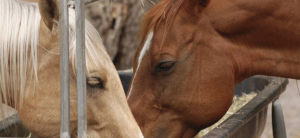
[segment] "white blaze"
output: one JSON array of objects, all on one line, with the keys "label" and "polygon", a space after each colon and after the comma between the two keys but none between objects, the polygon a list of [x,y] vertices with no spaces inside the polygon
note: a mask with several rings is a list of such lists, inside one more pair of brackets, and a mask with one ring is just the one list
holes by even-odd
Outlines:
[{"label": "white blaze", "polygon": [[148,35],[145,43],[144,46],[139,55],[137,68],[133,78],[132,84],[129,92],[127,100],[128,98],[129,100],[129,98],[131,94],[132,89],[134,84],[135,77],[137,73],[140,66],[142,60],[146,52],[149,48],[151,43],[151,41],[153,37],[153,32],[150,32]]},{"label": "white blaze", "polygon": [[139,135],[140,138],[144,138],[143,133],[142,135],[141,129]]}]

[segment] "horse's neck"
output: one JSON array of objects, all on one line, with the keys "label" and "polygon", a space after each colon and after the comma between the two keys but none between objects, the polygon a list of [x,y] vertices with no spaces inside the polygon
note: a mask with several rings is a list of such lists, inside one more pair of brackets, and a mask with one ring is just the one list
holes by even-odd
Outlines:
[{"label": "horse's neck", "polygon": [[[237,74],[237,80],[239,81],[253,75],[267,75],[300,79],[300,27],[299,23],[300,17],[300,2],[283,1],[280,3],[270,0],[258,1],[245,0],[243,1],[239,1],[223,10],[228,11],[228,15],[224,12],[224,18],[229,19],[228,21],[231,27],[224,29],[225,31],[219,33],[230,43],[231,47],[235,53],[234,56],[238,67]],[[228,10],[236,6],[240,6],[235,10]],[[238,16],[230,16],[232,15],[240,15]]]},{"label": "horse's neck", "polygon": [[285,45],[280,48],[264,47],[260,47],[258,46],[254,48],[242,48],[236,51],[235,58],[237,69],[236,77],[238,82],[250,76],[255,75],[263,75],[283,77],[289,78],[300,79],[300,46],[289,46]]}]

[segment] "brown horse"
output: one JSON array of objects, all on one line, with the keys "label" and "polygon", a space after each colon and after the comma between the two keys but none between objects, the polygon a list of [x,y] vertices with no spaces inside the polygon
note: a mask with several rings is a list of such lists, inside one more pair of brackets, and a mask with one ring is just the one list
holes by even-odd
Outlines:
[{"label": "brown horse", "polygon": [[[21,121],[33,134],[39,137],[60,137],[60,64],[59,31],[58,20],[59,22],[58,0],[39,0],[38,4],[34,3],[23,2],[15,0],[0,0],[0,94],[0,101],[14,107],[18,110]],[[102,43],[100,36],[90,23],[86,21],[86,26],[85,31],[87,74],[86,82],[87,84],[87,120],[88,123],[87,132],[88,137],[107,137],[142,138],[141,132],[130,111],[119,76],[115,68]],[[75,68],[75,11],[69,8],[70,56],[70,129],[72,137],[76,137],[77,123],[77,102]],[[0,110],[0,114],[5,114],[5,110]]]},{"label": "brown horse", "polygon": [[142,22],[141,34],[141,41],[134,60],[134,72],[128,97],[128,102],[131,109],[146,138],[175,138],[180,137],[189,138],[194,136],[200,130],[216,122],[225,114],[232,102],[234,86],[243,80],[251,76],[260,74],[300,79],[300,1],[285,1],[263,0],[257,1],[247,0],[163,0],[146,13]]}]

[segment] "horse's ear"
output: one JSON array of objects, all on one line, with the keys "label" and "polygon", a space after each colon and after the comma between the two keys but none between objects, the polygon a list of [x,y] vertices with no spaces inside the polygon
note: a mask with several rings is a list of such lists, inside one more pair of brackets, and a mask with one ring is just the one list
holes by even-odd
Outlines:
[{"label": "horse's ear", "polygon": [[[57,27],[58,26],[59,14],[59,1],[57,0],[38,0],[38,4],[40,12],[42,19],[45,23],[48,28],[53,31],[54,27]],[[54,28],[56,29],[58,28]]]}]

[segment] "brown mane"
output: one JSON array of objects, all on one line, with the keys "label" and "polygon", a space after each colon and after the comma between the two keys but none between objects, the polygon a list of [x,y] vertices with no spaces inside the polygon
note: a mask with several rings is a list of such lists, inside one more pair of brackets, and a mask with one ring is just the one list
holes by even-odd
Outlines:
[{"label": "brown mane", "polygon": [[[141,45],[143,44],[146,37],[149,32],[159,25],[162,20],[166,19],[166,24],[164,36],[163,40],[165,37],[169,28],[170,24],[172,24],[173,20],[182,4],[185,0],[163,0],[151,8],[144,16],[141,23],[141,27],[139,35],[140,37],[139,41],[140,40],[139,44]],[[163,41],[162,40],[162,42],[163,45]],[[170,10],[173,9],[175,10]]]}]

